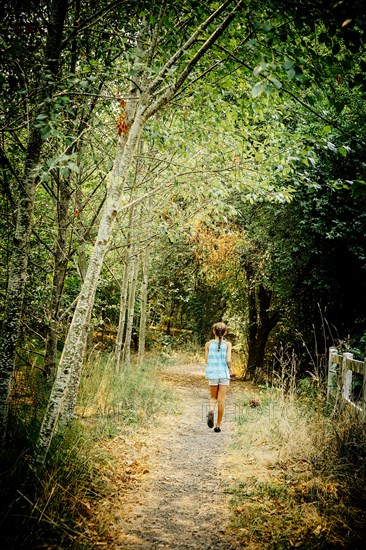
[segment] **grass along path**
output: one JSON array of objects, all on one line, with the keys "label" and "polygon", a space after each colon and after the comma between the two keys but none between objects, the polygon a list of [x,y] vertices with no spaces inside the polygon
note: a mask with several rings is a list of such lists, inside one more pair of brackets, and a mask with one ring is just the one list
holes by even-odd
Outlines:
[{"label": "grass along path", "polygon": [[[97,535],[90,520],[91,537],[97,547],[106,546],[112,550],[122,549],[143,550],[166,548],[177,550],[224,550],[243,548],[251,550],[297,548],[361,548],[352,539],[341,488],[336,482],[316,475],[309,458],[313,453],[313,441],[308,432],[317,420],[316,412],[279,398],[277,393],[266,390],[261,394],[249,385],[238,381],[232,383],[228,394],[225,421],[218,435],[206,426],[207,384],[203,376],[203,364],[193,363],[165,367],[162,374],[164,385],[170,389],[174,397],[174,405],[151,426],[141,429],[130,438],[126,434],[111,439],[104,447],[110,466],[104,471],[110,486],[110,494],[100,501],[91,514],[104,529]],[[249,402],[260,399],[260,406],[252,408]]]},{"label": "grass along path", "polygon": [[[119,496],[115,496],[118,513],[112,518],[108,529],[109,548],[124,548],[134,550],[158,548],[187,549],[229,549],[233,548],[225,529],[228,518],[228,497],[224,491],[225,479],[223,465],[235,433],[234,417],[229,414],[232,406],[230,394],[227,404],[228,413],[221,433],[215,433],[206,426],[207,389],[203,374],[203,366],[196,364],[167,367],[163,373],[164,384],[171,388],[176,402],[170,413],[160,418],[159,422],[147,431],[141,431],[138,440],[143,442],[143,454],[138,457],[135,448],[131,456],[137,460],[130,465],[139,463],[145,475],[137,473],[138,485],[123,495],[124,503],[118,502]],[[109,507],[114,505],[113,500],[109,499]]]}]

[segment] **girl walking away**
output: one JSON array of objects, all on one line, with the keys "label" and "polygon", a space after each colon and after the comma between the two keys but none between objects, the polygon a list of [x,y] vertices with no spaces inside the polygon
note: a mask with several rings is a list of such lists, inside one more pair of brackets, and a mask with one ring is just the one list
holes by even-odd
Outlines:
[{"label": "girl walking away", "polygon": [[[214,338],[205,344],[205,361],[206,365],[205,376],[208,380],[210,389],[210,405],[207,417],[207,423],[210,428],[215,426],[214,431],[219,433],[224,412],[226,392],[230,382],[230,377],[232,374],[232,364],[231,353],[232,347],[231,343],[223,339],[227,331],[227,327],[224,323],[220,322],[213,325],[212,330]],[[218,409],[216,425],[214,421],[214,411],[217,402]]]}]

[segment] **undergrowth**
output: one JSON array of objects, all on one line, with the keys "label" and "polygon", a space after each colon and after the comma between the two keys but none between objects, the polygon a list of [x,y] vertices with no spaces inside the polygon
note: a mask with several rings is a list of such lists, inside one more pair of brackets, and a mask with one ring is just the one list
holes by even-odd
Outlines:
[{"label": "undergrowth", "polygon": [[252,549],[275,549],[300,548],[304,550],[340,548],[356,550],[363,548],[366,537],[366,422],[346,409],[333,416],[329,416],[321,386],[306,393],[302,384],[297,396],[293,390],[287,397],[281,388],[262,388],[256,395],[256,408],[250,407],[250,395],[244,398],[238,420],[240,426],[236,447],[237,466],[232,469],[236,472],[236,482],[225,489],[231,497],[232,518],[232,528],[239,537],[242,545]]},{"label": "undergrowth", "polygon": [[29,466],[42,414],[42,407],[37,412],[28,395],[25,408],[22,394],[15,395],[12,404],[12,419],[9,429],[9,442],[6,453],[1,453],[1,473],[0,546],[8,550],[24,548],[57,548],[86,549],[92,547],[90,529],[96,531],[103,528],[89,523],[93,501],[97,502],[103,494],[104,484],[100,474],[108,458],[101,452],[102,442],[122,434],[132,438],[134,432],[146,424],[154,421],[155,415],[170,403],[170,395],[161,387],[159,372],[162,365],[169,360],[163,356],[147,358],[141,366],[133,362],[128,371],[115,376],[113,355],[98,352],[92,355],[84,369],[75,419],[72,424],[61,431],[55,437],[48,455],[45,469],[39,477]]}]

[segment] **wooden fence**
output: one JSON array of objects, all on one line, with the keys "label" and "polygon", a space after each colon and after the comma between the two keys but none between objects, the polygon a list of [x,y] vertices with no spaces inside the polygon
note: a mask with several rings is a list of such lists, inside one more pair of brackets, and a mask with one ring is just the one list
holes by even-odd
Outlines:
[{"label": "wooden fence", "polygon": [[365,417],[366,415],[366,361],[353,360],[353,353],[347,353],[339,354],[336,348],[331,347],[329,351],[328,376],[327,397],[340,397],[345,402],[357,410]]}]

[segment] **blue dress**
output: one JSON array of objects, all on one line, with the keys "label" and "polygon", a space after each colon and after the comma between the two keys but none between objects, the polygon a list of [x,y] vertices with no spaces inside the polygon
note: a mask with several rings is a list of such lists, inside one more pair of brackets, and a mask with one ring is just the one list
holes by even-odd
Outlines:
[{"label": "blue dress", "polygon": [[206,367],[205,376],[208,379],[230,379],[230,376],[226,358],[227,347],[225,339],[221,341],[220,350],[218,350],[218,340],[211,340],[209,346],[208,355],[208,359]]}]

